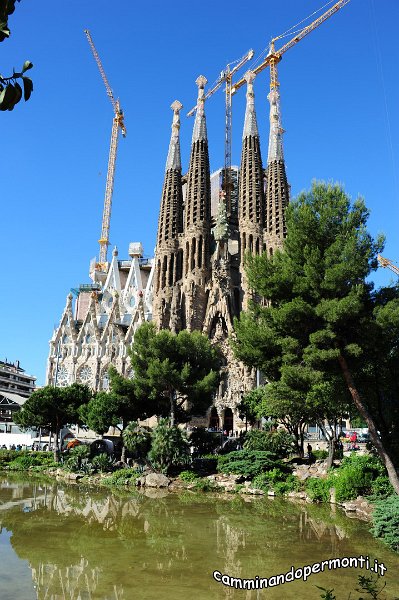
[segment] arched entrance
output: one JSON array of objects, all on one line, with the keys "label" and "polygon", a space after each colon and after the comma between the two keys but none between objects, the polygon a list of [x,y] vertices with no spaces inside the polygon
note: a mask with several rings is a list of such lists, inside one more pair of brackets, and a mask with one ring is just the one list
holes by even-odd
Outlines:
[{"label": "arched entrance", "polygon": [[211,412],[210,410],[209,424],[209,428],[216,431],[220,429],[220,422],[216,407],[212,407]]},{"label": "arched entrance", "polygon": [[232,408],[227,408],[224,410],[223,423],[223,431],[228,433],[226,434],[228,435],[232,435],[233,433],[233,413],[231,409]]}]

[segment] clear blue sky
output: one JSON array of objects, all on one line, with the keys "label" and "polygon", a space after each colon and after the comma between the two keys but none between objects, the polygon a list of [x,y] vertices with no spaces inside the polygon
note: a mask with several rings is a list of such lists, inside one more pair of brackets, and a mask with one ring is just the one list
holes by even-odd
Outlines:
[{"label": "clear blue sky", "polygon": [[[258,56],[271,39],[321,6],[324,0],[254,0],[250,4],[229,0],[193,2],[155,0],[143,3],[120,0],[117,4],[104,0],[70,0],[62,2],[23,0],[9,20],[12,37],[0,45],[1,74],[6,75],[29,58],[33,63],[34,94],[28,103],[21,102],[12,112],[1,113],[1,230],[0,359],[21,360],[21,366],[44,383],[48,342],[61,315],[69,289],[87,281],[89,260],[97,254],[113,111],[82,29],[89,28],[116,96],[120,96],[128,134],[119,144],[110,238],[118,246],[121,259],[126,256],[129,241],[142,241],[147,255],[153,255],[160,197],[172,115],[169,105],[177,98],[184,104],[181,129],[183,169],[187,168],[193,121],[183,115],[195,104],[197,75],[204,74],[212,84],[224,66],[253,48]],[[279,67],[287,171],[293,196],[310,186],[312,178],[342,182],[351,198],[363,194],[371,211],[369,223],[371,233],[385,232],[387,239],[385,255],[399,262],[398,223],[399,176],[398,172],[399,96],[397,26],[399,19],[398,0],[353,0],[344,8],[286,53]],[[223,164],[224,95],[220,90],[206,105],[212,171]],[[256,103],[264,161],[267,156],[268,128],[268,71],[264,71],[255,82]],[[245,94],[244,87],[233,100],[233,163],[239,165]],[[375,279],[380,286],[393,279],[391,272],[381,269]]]}]

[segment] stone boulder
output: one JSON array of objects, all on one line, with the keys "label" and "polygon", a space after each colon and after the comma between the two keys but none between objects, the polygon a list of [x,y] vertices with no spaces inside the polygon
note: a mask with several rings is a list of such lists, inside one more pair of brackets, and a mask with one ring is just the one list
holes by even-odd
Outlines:
[{"label": "stone boulder", "polygon": [[144,477],[139,479],[144,481],[141,485],[146,487],[157,488],[163,488],[168,487],[170,483],[170,479],[164,475],[159,473],[150,473]]}]

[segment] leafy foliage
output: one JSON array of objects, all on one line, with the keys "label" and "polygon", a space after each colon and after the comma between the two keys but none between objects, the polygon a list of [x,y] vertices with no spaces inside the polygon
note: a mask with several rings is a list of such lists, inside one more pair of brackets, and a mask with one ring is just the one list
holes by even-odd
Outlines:
[{"label": "leafy foliage", "polygon": [[393,550],[399,553],[399,498],[396,494],[386,499],[377,503],[373,515],[373,525],[372,532],[374,536],[379,538]]},{"label": "leafy foliage", "polygon": [[[276,251],[272,257],[266,255],[248,257],[247,273],[250,284],[255,293],[268,300],[267,305],[254,304],[235,322],[236,338],[231,341],[236,355],[249,366],[259,368],[270,383],[264,389],[264,394],[257,412],[258,416],[274,416],[300,440],[303,423],[315,420],[321,427],[327,419],[332,432],[336,422],[352,402],[366,423],[379,454],[387,468],[391,482],[399,494],[399,481],[396,472],[399,462],[399,442],[396,434],[399,424],[399,369],[399,286],[374,291],[367,278],[378,267],[377,254],[383,247],[382,236],[374,240],[367,230],[368,210],[361,198],[352,203],[340,186],[314,182],[310,191],[302,194],[287,209],[287,237],[282,251]],[[330,463],[334,452],[333,439],[329,439]]]},{"label": "leafy foliage", "polygon": [[336,499],[340,502],[353,499],[360,495],[367,495],[372,491],[373,481],[379,476],[383,474],[385,470],[379,459],[369,455],[360,456],[356,455],[352,455],[349,457],[345,457],[339,469],[333,472],[329,479],[331,487],[335,487],[336,493]]},{"label": "leafy foliage", "polygon": [[149,453],[149,458],[153,465],[165,474],[173,467],[185,466],[191,463],[190,450],[188,440],[180,429],[176,426],[170,427],[168,419],[160,419],[159,423],[154,429],[152,433],[152,440],[151,449]]},{"label": "leafy foliage", "polygon": [[167,329],[157,332],[153,323],[144,323],[135,334],[134,342],[129,352],[135,375],[135,389],[138,397],[143,399],[151,409],[153,414],[164,416],[171,415],[171,424],[178,422],[186,422],[193,414],[204,414],[212,402],[212,395],[218,383],[219,358],[216,351],[205,336],[198,332],[189,332],[184,330],[175,335]]},{"label": "leafy foliage", "polygon": [[275,430],[265,431],[254,429],[246,434],[244,445],[244,449],[251,450],[269,451],[275,454],[280,458],[288,457],[293,448],[294,439],[286,430]]},{"label": "leafy foliage", "polygon": [[[11,111],[23,96],[25,101],[29,99],[33,90],[33,83],[31,79],[25,75],[26,71],[32,68],[33,64],[29,61],[25,61],[20,72],[13,71],[13,75],[9,77],[4,77],[0,75],[0,110],[3,111],[7,110]],[[10,31],[8,25],[8,16],[13,13],[15,9],[15,0],[3,0],[0,5],[0,43],[10,36]],[[22,79],[22,88],[21,86],[17,79]]]},{"label": "leafy foliage", "polygon": [[190,434],[189,440],[190,444],[193,448],[193,456],[202,456],[207,454],[211,454],[214,450],[220,446],[221,439],[220,438],[220,434],[207,431],[201,427],[196,427]]},{"label": "leafy foliage", "polygon": [[103,479],[102,483],[106,485],[115,486],[120,486],[135,485],[137,480],[141,474],[134,469],[130,468],[124,468],[116,471],[110,476]]},{"label": "leafy foliage", "polygon": [[264,472],[275,468],[286,469],[286,466],[278,459],[274,453],[263,451],[240,450],[232,452],[218,457],[218,471],[227,474],[238,474],[251,479]]},{"label": "leafy foliage", "polygon": [[107,472],[112,470],[112,458],[105,453],[101,453],[93,457],[93,458],[91,462],[93,468],[96,472],[100,472],[102,473]]},{"label": "leafy foliage", "polygon": [[[46,386],[33,392],[21,409],[14,416],[15,422],[22,427],[49,427],[55,434],[56,441],[58,444],[58,434],[62,427],[68,424],[82,424],[79,408],[89,402],[92,396],[90,389],[84,385],[75,383],[70,386],[62,388]],[[57,449],[54,456],[57,457]]]},{"label": "leafy foliage", "polygon": [[185,470],[180,472],[179,477],[182,481],[189,483],[191,483],[197,481],[198,477],[193,471]]},{"label": "leafy foliage", "polygon": [[266,491],[270,489],[274,490],[278,495],[283,495],[291,491],[297,491],[302,487],[297,477],[278,468],[275,468],[265,473],[263,473],[255,477],[252,482],[252,487]]},{"label": "leafy foliage", "polygon": [[25,471],[29,469],[40,470],[53,467],[57,464],[54,462],[52,453],[22,453],[19,451],[15,457],[8,464],[9,470],[16,471]]},{"label": "leafy foliage", "polygon": [[151,446],[151,435],[150,430],[146,427],[140,426],[137,421],[131,421],[124,430],[122,436],[126,448],[138,458],[143,458],[147,456]]},{"label": "leafy foliage", "polygon": [[330,496],[330,484],[329,480],[313,477],[306,479],[305,489],[308,496],[315,502],[329,502]]}]

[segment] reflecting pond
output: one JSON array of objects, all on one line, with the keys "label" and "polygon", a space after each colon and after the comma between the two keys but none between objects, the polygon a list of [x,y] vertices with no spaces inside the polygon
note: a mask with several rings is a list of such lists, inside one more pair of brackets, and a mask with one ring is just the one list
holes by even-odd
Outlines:
[{"label": "reflecting pond", "polygon": [[[167,600],[186,599],[192,596],[201,600],[230,598],[247,600],[268,599],[319,599],[321,592],[315,586],[334,588],[338,600],[347,599],[350,590],[357,588],[357,576],[370,574],[363,568],[341,568],[312,574],[306,582],[299,580],[266,589],[235,589],[215,580],[212,572],[245,579],[268,578],[271,585],[276,582],[273,576],[336,557],[369,556],[373,565],[375,558],[387,568],[385,597],[392,600],[399,595],[398,557],[372,538],[367,523],[345,517],[340,511],[324,507],[294,504],[283,500],[235,496],[229,498],[189,492],[176,494],[155,490],[145,493],[113,493],[102,490],[0,474],[0,600],[135,600],[161,598]],[[359,593],[350,597],[357,600]]]}]

